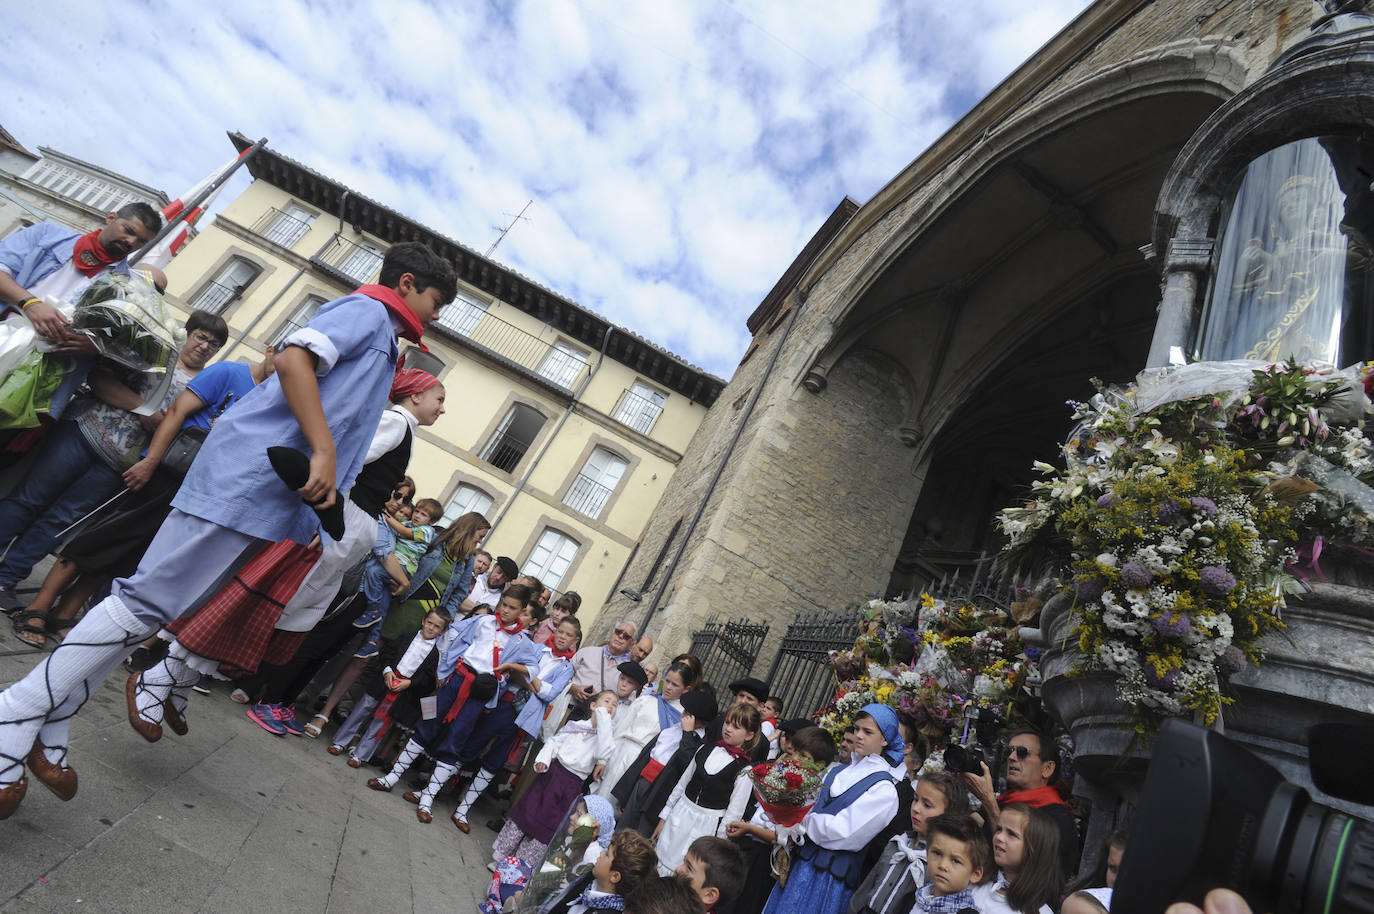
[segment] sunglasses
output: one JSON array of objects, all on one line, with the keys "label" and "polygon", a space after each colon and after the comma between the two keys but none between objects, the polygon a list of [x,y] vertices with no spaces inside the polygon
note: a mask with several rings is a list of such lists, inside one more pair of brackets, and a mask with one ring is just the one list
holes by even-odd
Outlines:
[{"label": "sunglasses", "polygon": [[634,637],[634,633],[626,630],[618,628],[614,630],[614,635],[624,638],[629,639]]},{"label": "sunglasses", "polygon": [[1008,749],[1009,755],[1013,755],[1019,760],[1024,760],[1032,753],[1027,746],[1009,746]]}]

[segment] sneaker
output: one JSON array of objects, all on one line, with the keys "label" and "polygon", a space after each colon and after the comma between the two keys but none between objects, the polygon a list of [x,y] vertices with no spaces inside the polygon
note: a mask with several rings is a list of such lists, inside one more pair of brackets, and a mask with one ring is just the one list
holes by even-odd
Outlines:
[{"label": "sneaker", "polygon": [[246,704],[250,703],[250,697],[242,688],[236,688],[230,692],[229,698],[233,701],[240,704]]},{"label": "sneaker", "polygon": [[11,613],[21,609],[26,605],[22,599],[18,597],[12,587],[0,586],[0,610],[7,613]]},{"label": "sneaker", "polygon": [[285,735],[287,731],[286,727],[279,721],[278,714],[280,710],[278,706],[265,703],[257,703],[248,709],[246,716],[267,731],[276,735]]},{"label": "sneaker", "polygon": [[370,628],[378,622],[382,617],[382,610],[378,608],[370,608],[365,611],[353,622],[353,626],[360,629],[366,629]]},{"label": "sneaker", "polygon": [[360,659],[369,659],[375,657],[379,654],[379,641],[374,638],[369,638],[353,656]]},{"label": "sneaker", "polygon": [[284,728],[284,732],[297,736],[302,736],[305,732],[304,728],[296,718],[293,709],[284,705],[276,705],[275,709],[277,722]]},{"label": "sneaker", "polygon": [[210,689],[204,684],[205,682],[203,675],[191,688],[194,692],[204,695],[210,695]]}]

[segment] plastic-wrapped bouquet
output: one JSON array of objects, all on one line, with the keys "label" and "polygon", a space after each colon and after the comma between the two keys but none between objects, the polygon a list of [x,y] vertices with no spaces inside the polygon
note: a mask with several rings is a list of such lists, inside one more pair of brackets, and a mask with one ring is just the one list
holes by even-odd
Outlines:
[{"label": "plastic-wrapped bouquet", "polygon": [[748,775],[754,786],[756,794],[764,811],[779,825],[788,826],[798,825],[815,803],[821,787],[821,768],[812,762],[784,756],[776,761],[757,765],[750,769]]},{"label": "plastic-wrapped bouquet", "polygon": [[103,358],[131,370],[158,377],[160,382],[145,392],[145,404],[161,404],[170,386],[184,331],[171,319],[161,297],[148,279],[137,273],[111,272],[98,277],[82,294],[75,304],[71,329],[89,336]]}]

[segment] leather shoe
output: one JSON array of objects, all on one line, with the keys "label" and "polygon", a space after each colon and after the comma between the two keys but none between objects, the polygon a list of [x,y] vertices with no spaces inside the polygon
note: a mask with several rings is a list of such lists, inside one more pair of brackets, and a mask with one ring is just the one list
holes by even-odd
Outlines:
[{"label": "leather shoe", "polygon": [[417,820],[423,824],[429,824],[434,820],[431,812],[422,808],[417,807],[416,812]]},{"label": "leather shoe", "polygon": [[465,818],[460,818],[456,813],[452,818],[454,825],[462,832],[466,834],[471,832],[471,827]]},{"label": "leather shoe", "polygon": [[126,701],[129,721],[134,730],[148,742],[156,742],[162,737],[162,728],[160,724],[156,724],[146,721],[139,715],[136,697],[140,673],[135,673],[130,675],[126,683]]},{"label": "leather shoe", "polygon": [[418,805],[420,801],[419,795],[412,791],[408,791],[403,794],[403,798],[406,802]]},{"label": "leather shoe", "polygon": [[77,794],[78,781],[77,774],[74,769],[49,762],[44,752],[44,747],[40,742],[36,742],[27,759],[27,765],[37,779],[47,787],[61,800],[69,801]]},{"label": "leather shoe", "polygon": [[356,769],[362,768],[363,762],[355,757],[351,756],[346,760],[346,764],[351,768]]},{"label": "leather shoe", "polygon": [[17,808],[25,795],[27,787],[27,778],[22,776],[17,781],[0,789],[0,821],[9,818]]},{"label": "leather shoe", "polygon": [[187,735],[189,728],[185,717],[175,706],[170,696],[164,703],[164,720],[174,733],[180,736]]},{"label": "leather shoe", "polygon": [[331,744],[327,748],[327,752],[331,755],[336,757],[342,755],[345,751],[343,747]]},{"label": "leather shoe", "polygon": [[391,792],[392,787],[384,783],[381,779],[375,778],[371,778],[366,782],[366,786],[370,789],[381,792]]}]

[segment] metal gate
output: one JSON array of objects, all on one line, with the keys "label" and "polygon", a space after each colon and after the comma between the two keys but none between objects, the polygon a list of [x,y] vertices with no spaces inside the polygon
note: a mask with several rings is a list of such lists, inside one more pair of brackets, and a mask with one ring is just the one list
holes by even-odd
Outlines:
[{"label": "metal gate", "polygon": [[770,691],[784,699],[783,717],[811,717],[825,707],[835,692],[836,680],[829,660],[830,652],[852,648],[858,636],[861,609],[855,608],[838,612],[817,612],[794,620],[788,627],[768,674]]},{"label": "metal gate", "polygon": [[717,698],[723,708],[728,702],[728,687],[730,683],[749,676],[769,630],[769,625],[741,619],[720,623],[716,615],[712,615],[700,630],[693,633],[690,653],[702,660],[704,680],[715,689]]}]

